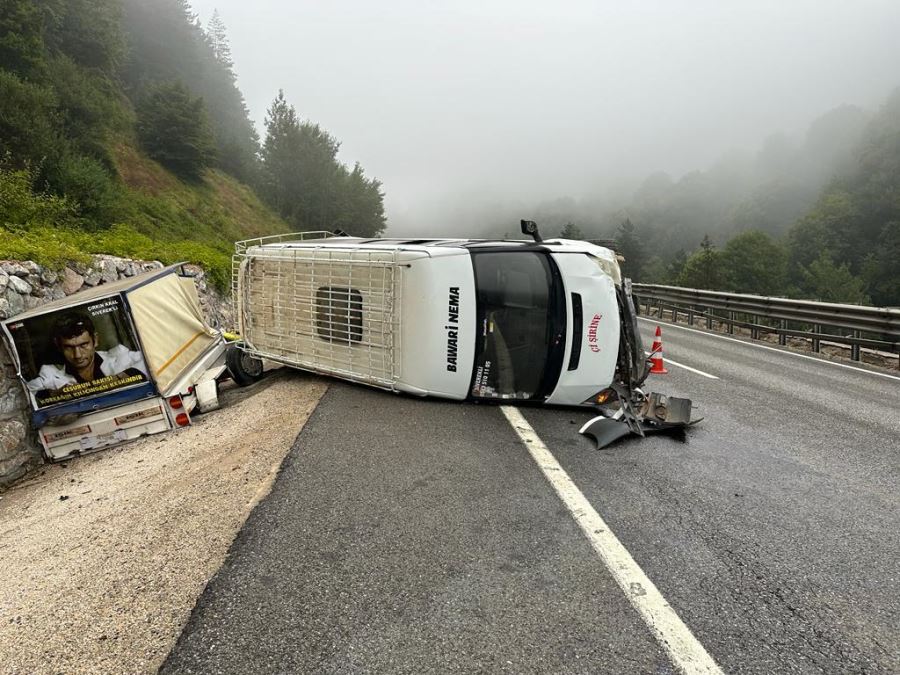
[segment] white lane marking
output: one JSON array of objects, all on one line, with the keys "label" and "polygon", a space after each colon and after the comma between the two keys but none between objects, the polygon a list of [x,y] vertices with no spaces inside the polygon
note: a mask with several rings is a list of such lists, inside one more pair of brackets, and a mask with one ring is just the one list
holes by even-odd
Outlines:
[{"label": "white lane marking", "polygon": [[787,355],[793,356],[810,360],[820,363],[834,366],[900,381],[900,377],[885,373],[865,369],[849,365],[790,351],[733,338],[716,333],[704,331],[692,328],[644,317],[637,317],[641,320],[649,322],[700,334],[772,351]]},{"label": "white lane marking", "polygon": [[[673,360],[666,356],[663,356],[664,363],[671,364],[689,371],[711,379],[720,379],[719,377],[694,368],[680,363]],[[650,357],[651,352],[644,352]]]},{"label": "white lane marking", "polygon": [[510,406],[501,406],[501,410],[545,476],[566,506],[632,605],[638,612],[678,670],[686,675],[722,673],[712,658],[683,622],[567,474],[518,410]]}]

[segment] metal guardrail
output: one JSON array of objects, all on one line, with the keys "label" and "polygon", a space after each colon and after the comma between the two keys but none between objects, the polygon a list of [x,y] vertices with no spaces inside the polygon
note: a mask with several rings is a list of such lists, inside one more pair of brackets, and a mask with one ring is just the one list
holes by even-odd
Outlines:
[{"label": "metal guardrail", "polygon": [[859,361],[861,347],[890,352],[900,355],[900,309],[884,308],[769,297],[649,284],[633,284],[636,305],[644,304],[646,314],[670,312],[676,324],[679,314],[683,314],[692,326],[698,316],[706,321],[706,327],[712,330],[714,324],[727,326],[728,333],[733,334],[736,327],[750,329],[752,339],[758,339],[761,333],[778,334],[779,344],[785,345],[789,336],[810,339],[814,352],[819,352],[823,341],[850,346],[851,359]]}]

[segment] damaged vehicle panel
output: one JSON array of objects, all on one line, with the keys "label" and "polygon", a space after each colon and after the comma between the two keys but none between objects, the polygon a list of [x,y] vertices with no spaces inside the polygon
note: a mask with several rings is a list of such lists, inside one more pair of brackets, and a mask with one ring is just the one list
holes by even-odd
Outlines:
[{"label": "damaged vehicle panel", "polygon": [[461,400],[595,407],[618,428],[642,435],[654,419],[644,418],[647,398],[639,388],[649,372],[627,280],[623,279],[614,251],[583,241],[556,239],[543,241],[531,221],[523,221],[523,230],[532,240],[402,239],[364,239],[322,232],[302,233],[237,242],[233,267],[233,296],[242,348],[248,356],[269,359],[283,364],[397,392]]}]

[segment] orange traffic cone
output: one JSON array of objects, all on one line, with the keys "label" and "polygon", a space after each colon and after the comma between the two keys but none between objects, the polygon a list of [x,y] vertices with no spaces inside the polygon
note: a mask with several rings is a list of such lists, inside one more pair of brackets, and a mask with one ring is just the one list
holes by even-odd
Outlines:
[{"label": "orange traffic cone", "polygon": [[667,374],[668,370],[664,366],[660,326],[657,326],[654,342],[653,342],[650,356],[651,366],[650,374]]}]

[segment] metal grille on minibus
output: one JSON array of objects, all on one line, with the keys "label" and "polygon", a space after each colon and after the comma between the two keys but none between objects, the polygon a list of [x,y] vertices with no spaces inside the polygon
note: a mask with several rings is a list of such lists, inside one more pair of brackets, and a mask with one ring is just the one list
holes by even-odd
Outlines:
[{"label": "metal grille on minibus", "polygon": [[399,375],[401,270],[396,251],[341,249],[334,247],[255,246],[234,256],[235,294],[240,332],[248,350],[255,355],[302,368],[392,389]]}]

